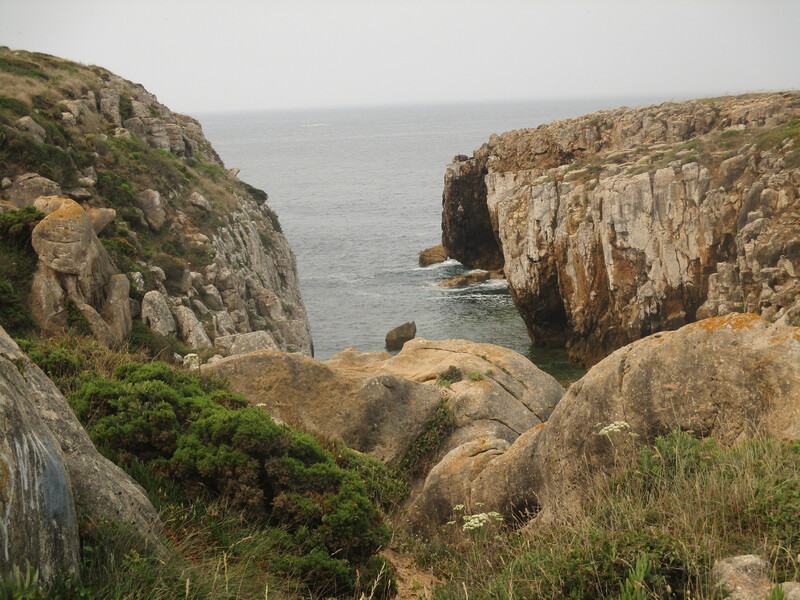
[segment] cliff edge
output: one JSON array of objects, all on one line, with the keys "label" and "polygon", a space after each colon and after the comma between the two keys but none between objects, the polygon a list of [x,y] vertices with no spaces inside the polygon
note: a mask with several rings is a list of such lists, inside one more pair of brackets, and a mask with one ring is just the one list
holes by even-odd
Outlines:
[{"label": "cliff edge", "polygon": [[449,255],[474,268],[504,267],[511,293],[534,343],[566,345],[573,359],[589,366],[625,344],[660,330],[674,329],[698,319],[738,311],[754,312],[771,321],[794,322],[800,312],[800,205],[797,198],[800,179],[800,93],[790,92],[719,98],[604,111],[539,127],[495,135],[470,157],[459,155],[446,169],[443,199],[443,243]]},{"label": "cliff edge", "polygon": [[173,112],[142,87],[96,66],[87,66],[43,54],[9,50],[0,47],[0,249],[0,287],[6,299],[0,321],[9,331],[51,330],[79,324],[108,346],[118,346],[132,335],[142,338],[143,330],[182,342],[189,348],[209,348],[224,354],[264,348],[312,353],[310,330],[299,288],[295,260],[277,218],[266,202],[267,194],[237,179],[235,170],[227,170],[194,119]]}]

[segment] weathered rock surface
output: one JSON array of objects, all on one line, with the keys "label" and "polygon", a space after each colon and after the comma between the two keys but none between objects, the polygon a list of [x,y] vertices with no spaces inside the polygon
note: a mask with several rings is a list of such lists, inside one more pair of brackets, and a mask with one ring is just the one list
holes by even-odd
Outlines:
[{"label": "weathered rock surface", "polygon": [[450,288],[465,287],[493,279],[503,279],[504,277],[502,270],[488,271],[478,270],[474,270],[469,272],[451,277],[441,282],[437,285],[441,287]]},{"label": "weathered rock surface", "polygon": [[535,343],[567,344],[572,358],[591,365],[617,348],[656,331],[674,329],[699,318],[723,314],[733,309],[761,313],[771,322],[800,313],[800,204],[798,200],[800,152],[791,122],[800,116],[799,93],[784,93],[666,104],[636,109],[622,108],[493,137],[469,159],[459,157],[446,169],[443,205],[443,241],[449,255],[473,268],[504,268],[512,295]]},{"label": "weathered rock surface", "polygon": [[166,336],[176,332],[177,326],[165,297],[158,291],[152,290],[144,294],[141,307],[141,317],[143,322],[152,330],[162,336]]},{"label": "weathered rock surface", "polygon": [[229,355],[244,354],[260,350],[280,350],[271,334],[266,331],[256,331],[248,333],[219,336],[214,339],[214,346],[222,350]]},{"label": "weathered rock surface", "polygon": [[212,343],[207,333],[193,311],[189,308],[184,306],[178,306],[175,310],[174,314],[178,329],[182,337],[191,348],[200,348],[211,347]]},{"label": "weathered rock surface", "polygon": [[740,555],[742,556],[729,557],[716,562],[713,567],[711,576],[716,586],[720,587],[726,598],[733,600],[762,600],[767,597],[774,586],[770,577],[771,567],[767,561],[757,555]]},{"label": "weathered rock surface", "polygon": [[423,250],[419,254],[418,260],[419,266],[424,267],[443,262],[448,259],[447,251],[441,243],[439,245]]},{"label": "weathered rock surface", "polygon": [[458,446],[447,453],[444,457],[430,472],[426,478],[421,492],[409,503],[408,518],[410,523],[419,530],[423,530],[430,525],[439,525],[448,521],[453,516],[453,508],[458,505],[465,506],[464,515],[482,511],[470,501],[471,495],[471,482],[486,468],[487,464],[503,453],[509,446],[509,441],[489,436],[483,436]]},{"label": "weathered rock surface", "polygon": [[24,571],[27,562],[37,567],[42,578],[46,580],[77,573],[80,549],[77,519],[69,474],[58,441],[42,419],[36,404],[36,394],[20,372],[27,368],[22,366],[23,356],[11,338],[0,327],[0,443],[0,506],[2,513],[0,524],[0,575],[9,575],[14,565]]},{"label": "weathered rock surface", "polygon": [[416,336],[416,325],[414,321],[410,321],[403,324],[390,330],[385,337],[385,347],[389,350],[401,350],[404,344],[412,339]]},{"label": "weathered rock surface", "polygon": [[146,189],[139,193],[136,198],[136,206],[144,212],[144,217],[149,226],[155,231],[159,231],[164,225],[166,218],[166,212],[164,208],[160,193],[151,189]]},{"label": "weathered rock surface", "polygon": [[33,205],[35,200],[40,196],[59,196],[61,193],[61,187],[55,182],[39,175],[35,173],[28,173],[19,176],[15,179],[13,184],[8,188],[9,201],[18,208]]},{"label": "weathered rock surface", "polygon": [[46,138],[46,130],[33,120],[30,116],[23,116],[14,123],[18,129],[25,132],[32,137],[39,143],[43,143]]},{"label": "weathered rock surface", "polygon": [[271,415],[288,424],[298,425],[315,433],[343,440],[350,448],[369,453],[390,463],[398,461],[422,432],[425,421],[430,418],[440,402],[440,396],[434,388],[395,377],[389,374],[365,375],[342,371],[300,354],[287,354],[270,351],[262,351],[230,357],[202,367],[202,372],[227,378],[233,390],[243,394],[252,404],[264,405]]},{"label": "weathered rock surface", "polygon": [[68,198],[46,197],[37,199],[37,205],[49,213],[32,231],[32,245],[39,258],[38,268],[33,277],[31,299],[33,316],[44,330],[64,328],[68,323],[66,300],[71,300],[87,320],[94,335],[106,346],[118,346],[126,340],[132,328],[129,298],[129,283],[127,277],[119,274],[96,235],[90,218],[76,202]]},{"label": "weathered rock surface", "polygon": [[479,501],[509,516],[578,503],[581,489],[590,484],[593,475],[608,474],[616,464],[630,464],[638,447],[677,428],[699,437],[712,436],[723,444],[731,444],[759,433],[790,441],[800,438],[800,328],[769,323],[756,315],[735,313],[687,325],[676,331],[658,333],[620,349],[593,367],[581,380],[572,385],[545,424],[520,436],[503,455],[492,461],[473,482],[471,501]]},{"label": "weathered rock surface", "polygon": [[418,338],[405,344],[402,351],[390,358],[380,353],[363,354],[351,349],[336,355],[325,363],[341,370],[364,373],[387,373],[412,381],[434,385],[438,377],[450,369],[457,369],[462,379],[440,389],[455,418],[454,432],[440,444],[444,452],[483,436],[492,436],[512,442],[523,432],[547,420],[565,391],[554,378],[540,370],[518,353],[502,347],[463,340],[430,341]]}]

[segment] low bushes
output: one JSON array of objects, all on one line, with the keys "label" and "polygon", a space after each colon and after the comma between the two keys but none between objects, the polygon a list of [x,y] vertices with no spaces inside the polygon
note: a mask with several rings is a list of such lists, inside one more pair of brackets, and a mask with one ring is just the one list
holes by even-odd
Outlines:
[{"label": "low bushes", "polygon": [[[384,566],[375,554],[389,539],[389,530],[370,498],[376,492],[362,481],[362,472],[374,472],[377,466],[340,447],[340,455],[348,454],[344,466],[312,436],[275,423],[262,409],[247,406],[241,397],[226,390],[220,381],[195,377],[161,363],[130,363],[117,367],[113,379],[99,378],[84,383],[70,398],[71,404],[93,439],[116,463],[129,467],[139,462],[156,476],[179,483],[187,497],[211,496],[231,507],[286,531],[285,551],[276,567],[304,580],[312,593],[320,595],[345,595],[369,588]],[[390,590],[392,580],[384,574],[383,592]]]}]

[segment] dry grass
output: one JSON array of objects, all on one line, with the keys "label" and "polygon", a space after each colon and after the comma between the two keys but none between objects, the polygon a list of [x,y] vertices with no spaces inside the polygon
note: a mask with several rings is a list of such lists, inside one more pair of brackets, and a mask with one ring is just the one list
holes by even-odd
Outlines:
[{"label": "dry grass", "polygon": [[588,494],[584,504],[550,525],[532,525],[519,532],[481,531],[470,536],[454,530],[451,542],[416,547],[421,563],[433,565],[451,583],[433,595],[437,599],[616,598],[640,556],[646,556],[655,567],[647,582],[648,598],[718,598],[707,577],[714,561],[725,556],[751,553],[760,554],[773,563],[779,581],[793,580],[798,574],[797,558],[800,545],[800,462],[796,446],[762,438],[724,450],[711,443],[697,443],[683,433],[662,440],[641,455],[636,465],[619,477],[601,484]]}]

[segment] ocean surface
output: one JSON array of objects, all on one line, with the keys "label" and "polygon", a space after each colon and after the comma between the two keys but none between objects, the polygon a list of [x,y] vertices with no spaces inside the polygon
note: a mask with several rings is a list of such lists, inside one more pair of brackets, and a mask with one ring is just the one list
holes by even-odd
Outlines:
[{"label": "ocean surface", "polygon": [[269,205],[275,210],[297,259],[302,292],[311,325],[316,357],[323,360],[350,346],[362,351],[383,351],[386,331],[407,321],[416,321],[417,336],[432,339],[463,338],[513,348],[563,380],[575,379],[581,371],[569,368],[564,351],[534,349],[503,281],[492,281],[461,289],[439,288],[436,283],[468,270],[454,260],[422,269],[417,264],[418,252],[441,242],[441,200],[445,167],[455,154],[472,154],[490,135],[576,116],[602,109],[649,104],[665,100],[656,98],[613,99],[499,104],[339,109],[198,115],[205,133],[228,168],[239,167],[239,178],[269,193]]}]

